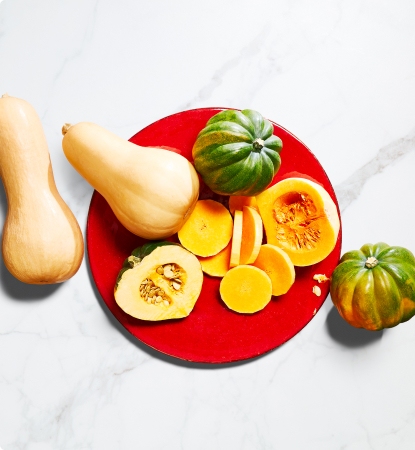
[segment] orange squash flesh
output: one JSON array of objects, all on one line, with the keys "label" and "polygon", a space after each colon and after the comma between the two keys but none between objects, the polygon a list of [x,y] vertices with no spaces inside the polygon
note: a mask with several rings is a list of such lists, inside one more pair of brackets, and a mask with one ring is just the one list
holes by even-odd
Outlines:
[{"label": "orange squash flesh", "polygon": [[262,220],[258,212],[250,206],[244,206],[243,209],[242,238],[241,249],[240,264],[250,264],[255,261],[259,253],[261,247],[263,236],[263,227]]},{"label": "orange squash flesh", "polygon": [[265,244],[261,246],[259,254],[253,265],[266,272],[271,280],[272,286],[272,295],[277,296],[285,294],[295,282],[295,271],[294,266],[286,252],[285,252],[278,247],[270,244]]},{"label": "orange squash flesh", "polygon": [[262,270],[256,267],[248,265],[240,265],[229,270],[220,282],[220,294],[222,299],[229,309],[239,313],[251,314],[261,310],[268,304],[272,296],[272,284],[268,275]]},{"label": "orange squash flesh", "polygon": [[264,225],[267,239],[267,243],[278,246],[287,253],[294,265],[299,266],[308,266],[319,262],[328,256],[335,247],[340,227],[340,222],[336,206],[327,191],[320,185],[304,178],[288,178],[276,184],[263,192],[256,197],[258,206]]},{"label": "orange squash flesh", "polygon": [[245,206],[249,206],[253,208],[258,211],[257,203],[256,202],[256,198],[251,196],[230,196],[229,199],[229,209],[232,215],[234,215],[236,209],[237,210],[243,210],[244,205]]},{"label": "orange squash flesh", "polygon": [[229,243],[226,247],[217,254],[209,257],[198,257],[202,267],[203,272],[211,276],[222,277],[226,274],[230,267],[231,243]]},{"label": "orange squash flesh", "polygon": [[234,267],[240,264],[241,248],[242,237],[243,229],[243,215],[242,211],[236,210],[234,217],[234,222],[232,239],[231,252],[230,263],[230,267]]},{"label": "orange squash flesh", "polygon": [[228,210],[220,203],[213,200],[199,200],[190,216],[178,233],[178,237],[182,246],[196,255],[205,257],[214,255],[218,253],[227,246],[232,236],[233,224],[232,217]]}]

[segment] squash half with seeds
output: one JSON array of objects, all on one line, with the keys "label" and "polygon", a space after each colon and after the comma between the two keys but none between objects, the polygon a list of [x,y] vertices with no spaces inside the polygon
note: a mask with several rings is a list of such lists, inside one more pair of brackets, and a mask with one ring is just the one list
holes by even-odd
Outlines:
[{"label": "squash half with seeds", "polygon": [[155,321],[186,317],[190,314],[201,292],[203,281],[203,274],[200,263],[194,255],[179,245],[159,245],[142,259],[135,257],[126,259],[131,262],[131,268],[124,267],[120,272],[114,291],[115,300],[122,310],[131,316],[142,320]]},{"label": "squash half with seeds", "polygon": [[276,245],[286,252],[295,266],[308,266],[319,262],[326,258],[335,247],[340,227],[340,222],[336,206],[329,194],[322,186],[308,179],[296,177],[282,180],[256,197],[257,202],[264,225],[268,244]]}]

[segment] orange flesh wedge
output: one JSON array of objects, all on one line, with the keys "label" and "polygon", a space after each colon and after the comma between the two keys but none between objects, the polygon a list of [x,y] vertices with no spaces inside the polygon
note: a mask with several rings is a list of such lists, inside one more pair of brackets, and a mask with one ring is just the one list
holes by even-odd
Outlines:
[{"label": "orange flesh wedge", "polygon": [[255,261],[259,253],[261,247],[263,236],[263,227],[262,220],[258,212],[250,206],[244,206],[243,209],[242,238],[241,251],[240,264],[250,264]]},{"label": "orange flesh wedge", "polygon": [[232,240],[231,248],[230,267],[234,267],[239,265],[240,261],[241,249],[242,235],[243,215],[242,211],[237,210],[235,211],[234,222]]}]

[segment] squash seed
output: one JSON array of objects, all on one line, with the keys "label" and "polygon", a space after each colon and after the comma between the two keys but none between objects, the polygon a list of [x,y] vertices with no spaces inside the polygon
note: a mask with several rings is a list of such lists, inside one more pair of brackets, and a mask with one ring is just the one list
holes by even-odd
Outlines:
[{"label": "squash seed", "polygon": [[181,286],[181,284],[176,282],[177,281],[173,281],[172,284],[173,288],[176,290],[180,290]]},{"label": "squash seed", "polygon": [[321,296],[321,290],[319,286],[315,285],[316,286],[313,286],[312,292],[317,296]]}]

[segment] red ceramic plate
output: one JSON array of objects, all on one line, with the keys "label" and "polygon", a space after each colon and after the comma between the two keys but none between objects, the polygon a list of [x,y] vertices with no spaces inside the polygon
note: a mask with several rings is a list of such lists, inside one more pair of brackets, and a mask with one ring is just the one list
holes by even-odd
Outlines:
[{"label": "red ceramic plate", "polygon": [[[296,335],[314,316],[328,295],[329,283],[320,284],[321,296],[313,294],[312,289],[316,282],[312,279],[315,273],[324,273],[329,277],[339,261],[341,245],[341,230],[335,249],[324,261],[313,266],[296,269],[296,281],[287,294],[279,297],[273,297],[270,303],[261,311],[252,315],[244,315],[233,312],[224,305],[219,294],[220,279],[205,275],[202,292],[191,314],[187,318],[156,322],[142,321],[129,316],[120,309],[114,299],[113,291],[116,278],[124,260],[136,246],[142,245],[145,241],[126,230],[116,218],[105,200],[98,192],[94,192],[90,206],[87,225],[87,244],[90,267],[98,290],[110,311],[131,334],[147,345],[168,355],[188,361],[208,363],[222,363],[238,361],[256,357],[277,347]],[[190,160],[192,147],[199,132],[210,118],[223,108],[205,108],[186,111],[169,116],[150,125],[133,136],[130,141],[142,146],[173,148]],[[322,184],[337,204],[336,197],[328,177],[316,158],[301,141],[279,125],[274,124],[275,133],[283,140],[282,165],[273,183],[290,175],[293,171],[304,174]],[[213,195],[204,187],[201,194],[206,198]]]}]

